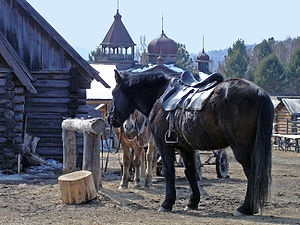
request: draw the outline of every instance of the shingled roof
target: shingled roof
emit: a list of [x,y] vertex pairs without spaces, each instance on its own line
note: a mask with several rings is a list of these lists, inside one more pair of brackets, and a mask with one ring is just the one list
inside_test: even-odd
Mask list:
[[129,47],[135,45],[126,28],[121,19],[122,17],[119,13],[118,9],[117,12],[115,16],[114,17],[114,21],[106,35],[101,44],[102,45],[104,45],[112,47],[118,47],[120,46],[125,47]]

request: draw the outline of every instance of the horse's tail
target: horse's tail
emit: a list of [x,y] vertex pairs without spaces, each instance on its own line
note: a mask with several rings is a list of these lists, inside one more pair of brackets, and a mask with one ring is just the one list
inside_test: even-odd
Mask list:
[[256,135],[255,140],[254,147],[252,155],[251,164],[251,168],[249,176],[249,189],[250,199],[252,210],[256,211],[259,207],[262,209],[269,196],[271,181],[272,152],[271,139],[272,131],[273,127],[274,109],[272,102],[267,94],[259,88],[258,92],[259,100],[259,111],[257,119]]

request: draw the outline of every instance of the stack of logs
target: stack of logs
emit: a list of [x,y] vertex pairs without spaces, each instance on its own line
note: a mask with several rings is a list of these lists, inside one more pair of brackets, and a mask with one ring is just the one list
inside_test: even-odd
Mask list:
[[[63,132],[62,131],[63,145],[63,175],[58,178],[61,191],[62,202],[68,204],[78,204],[96,198],[98,189],[102,186],[102,177],[100,165],[100,139],[101,135],[106,128],[106,124],[102,118],[94,118],[92,119],[67,119],[62,122],[62,126]],[[76,171],[76,137],[75,132],[83,133],[84,138],[83,157],[82,171]]]
[[[16,150],[21,150],[22,137],[21,134],[22,128],[18,124],[22,124],[24,109],[24,101],[23,88],[17,87],[13,79],[14,78],[13,73],[8,71],[0,75],[0,86],[1,88],[2,85],[3,89],[0,88],[0,92],[1,96],[0,103],[0,118],[4,118],[0,120],[0,134],[2,131],[4,136],[0,135],[0,142],[1,158],[0,163],[1,161],[0,169],[11,168],[16,164],[15,159]],[[15,149],[17,145],[19,149]],[[2,77],[5,79],[1,79]]]

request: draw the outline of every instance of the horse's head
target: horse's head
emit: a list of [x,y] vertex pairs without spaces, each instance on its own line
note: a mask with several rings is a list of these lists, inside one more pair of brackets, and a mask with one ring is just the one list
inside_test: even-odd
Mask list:
[[133,114],[134,108],[132,102],[125,90],[124,83],[124,79],[126,79],[126,77],[120,74],[119,73],[119,72],[115,70],[115,73],[116,85],[112,92],[112,94],[113,98],[111,103],[111,107],[108,120],[111,125],[115,127],[121,127],[124,122],[130,115],[132,112]]
[[131,114],[130,113],[130,117],[126,120],[125,121],[123,124],[123,129],[125,134],[134,134],[135,132],[135,130],[136,126],[135,121],[133,117],[135,115]]

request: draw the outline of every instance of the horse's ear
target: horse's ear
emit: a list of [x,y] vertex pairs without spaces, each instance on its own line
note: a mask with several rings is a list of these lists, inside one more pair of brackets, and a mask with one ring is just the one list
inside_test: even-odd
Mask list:
[[121,83],[122,79],[123,81],[123,77],[116,69],[115,71],[115,77],[116,83]]

